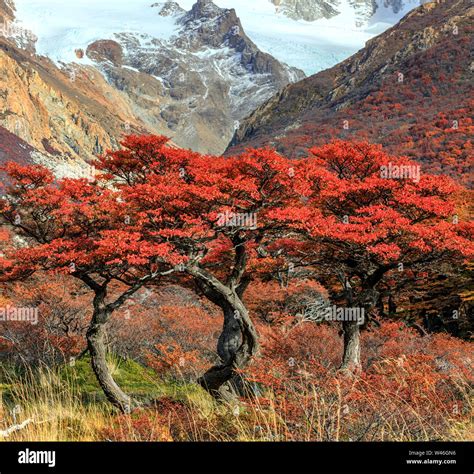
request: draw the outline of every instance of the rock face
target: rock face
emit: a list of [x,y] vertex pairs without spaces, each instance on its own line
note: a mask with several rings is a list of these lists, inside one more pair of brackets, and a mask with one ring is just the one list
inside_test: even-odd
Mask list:
[[21,37],[31,35],[11,23],[14,19],[13,3],[8,0],[0,0],[0,15],[8,20],[8,27],[0,32],[0,129],[1,133],[0,160],[13,159],[20,162],[38,162],[49,166],[61,175],[81,174],[88,169],[87,162],[105,149],[115,147],[123,135],[134,131],[149,132],[145,124],[136,118],[128,98],[112,87],[96,69],[90,66],[69,65],[61,70],[47,58],[35,55],[32,49],[24,46]]
[[[427,3],[412,11],[398,24],[381,35],[367,42],[366,47],[353,56],[336,66],[287,87],[261,106],[242,122],[227,153],[239,151],[249,146],[271,145],[290,155],[306,154],[308,147],[337,137],[347,139],[367,138],[385,145],[389,151],[401,153],[455,175],[469,174],[465,164],[469,161],[469,145],[473,130],[471,120],[473,113],[472,91],[472,64],[474,7],[470,0],[453,0],[449,2]],[[461,149],[455,161],[447,155],[445,164],[440,155],[431,151],[430,137],[439,137],[439,143],[450,143]],[[452,128],[454,122],[459,137],[442,127]]]
[[0,126],[11,132],[45,157],[50,157],[53,167],[61,166],[66,173],[68,167],[72,169],[84,167],[86,162],[98,153],[117,145],[117,141],[127,131],[147,131],[146,126],[136,119],[131,109],[131,105],[120,93],[107,83],[101,74],[92,67],[72,68],[60,70],[46,58],[40,58],[25,50],[16,47],[14,43],[5,38],[0,38]]
[[164,6],[162,3],[154,3],[151,7],[156,7],[160,9],[159,14],[161,16],[168,17],[166,16],[171,16],[180,15],[185,13],[185,10],[182,8],[180,6],[177,2],[171,1],[167,1]]
[[337,15],[339,12],[337,9],[338,0],[270,0],[277,7],[279,11],[283,13],[290,18],[298,20],[313,21],[323,18],[330,18]]
[[34,44],[37,39],[33,33],[22,28],[14,23],[15,17],[15,8],[13,0],[0,0],[0,37],[7,37],[14,40],[15,44],[22,47],[23,49],[34,52]]
[[[0,16],[6,26],[0,30],[0,124],[57,163],[65,160],[73,164],[84,162],[105,149],[115,147],[124,133],[139,131],[166,135],[176,139],[177,144],[203,152],[220,153],[225,149],[241,119],[283,87],[304,77],[301,71],[284,65],[260,50],[246,35],[234,10],[218,8],[211,0],[200,0],[187,12],[174,1],[158,2],[148,6],[149,14],[164,19],[163,25],[175,31],[169,38],[157,38],[148,34],[117,31],[84,47],[72,47],[74,63],[53,62],[35,53],[36,36],[14,21],[14,4],[12,0],[0,0]],[[66,36],[57,40],[60,47],[69,42]]]
[[[375,14],[378,8],[385,8],[392,11],[396,14],[405,6],[415,2],[412,0],[270,0],[280,11],[290,18],[300,20],[313,21],[324,18],[328,19],[336,16],[345,11],[353,9],[356,15],[356,26],[363,26]],[[422,3],[425,0],[421,0],[418,4]]]
[[13,7],[11,0],[0,0],[0,25],[5,24],[9,21],[10,21],[14,18]]
[[173,18],[177,26],[177,34],[166,40],[154,38],[146,34],[116,33],[114,40],[98,40],[87,48],[86,55],[93,60],[111,84],[130,99],[134,112],[149,128],[172,137],[178,145],[209,153],[221,153],[229,142],[239,121],[276,92],[288,84],[305,77],[301,71],[285,66],[268,54],[261,52],[245,33],[234,9],[221,9],[209,0],[200,0],[187,13],[174,2],[159,3],[153,4],[159,15]]

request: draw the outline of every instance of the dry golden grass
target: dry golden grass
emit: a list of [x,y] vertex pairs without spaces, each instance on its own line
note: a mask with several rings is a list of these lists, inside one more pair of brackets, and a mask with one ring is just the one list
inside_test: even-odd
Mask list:
[[0,404],[0,418],[2,427],[8,427],[22,422],[26,420],[33,420],[26,427],[12,434],[4,440],[9,441],[98,441],[101,430],[108,425],[114,415],[110,408],[104,403],[93,404],[84,402],[78,388],[72,379],[65,381],[52,369],[42,369],[37,373],[29,372],[20,382],[11,380],[11,399],[8,404],[3,400]]
[[[299,393],[290,393],[295,387],[288,386],[288,398],[299,396],[303,415],[296,420],[287,414],[290,408],[270,391],[265,394],[265,404],[259,398],[230,404],[218,403],[205,392],[193,384],[168,383],[164,396],[179,408],[179,412],[158,407],[137,410],[130,415],[120,415],[105,402],[86,401],[76,379],[45,368],[10,382],[9,396],[0,402],[0,431],[29,419],[34,420],[24,428],[13,433],[2,441],[102,441],[111,439],[129,441],[295,441],[343,441],[359,439],[393,441],[422,440],[474,440],[474,433],[472,419],[472,397],[465,393],[467,415],[460,419],[447,412],[441,426],[433,426],[423,413],[422,407],[406,405],[403,399],[390,401],[392,406],[397,408],[382,412],[376,402],[379,398],[373,396],[373,387],[367,387],[372,396],[367,398],[366,418],[354,414],[346,404],[342,389],[327,391],[312,382],[299,386]],[[464,385],[458,390],[467,390]]]

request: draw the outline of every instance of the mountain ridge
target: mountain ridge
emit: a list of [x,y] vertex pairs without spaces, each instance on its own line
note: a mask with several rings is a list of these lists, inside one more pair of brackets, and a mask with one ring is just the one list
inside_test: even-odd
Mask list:
[[304,77],[303,73],[280,63],[267,53],[261,52],[245,33],[234,9],[220,9],[210,0],[199,0],[189,12],[182,13],[172,2],[166,2],[162,8],[176,17],[176,23],[182,26],[169,40],[164,41],[144,35],[140,38],[129,33],[116,34],[114,40],[99,40],[88,46],[86,54],[104,74],[107,79],[130,98],[140,119],[159,132],[171,136],[181,146],[211,153],[219,153],[224,150],[234,131],[235,123],[286,84]]
[[[38,55],[36,47],[41,41],[20,22],[13,20],[13,2],[2,0],[0,7],[8,21],[0,36],[0,64],[4,81],[0,80],[0,106],[4,112],[0,117],[0,124],[41,151],[54,157],[61,154],[78,161],[86,161],[107,148],[116,147],[122,135],[135,131],[162,134],[175,138],[179,146],[196,148],[200,152],[220,153],[225,149],[239,120],[289,82],[304,77],[302,71],[284,65],[262,51],[246,36],[235,10],[221,9],[210,0],[199,0],[188,13],[175,2],[158,2],[149,7],[169,30],[162,39],[143,34],[117,32],[112,39],[97,39],[82,50],[69,43],[67,35],[59,38],[57,48],[65,48],[74,60],[66,63]],[[9,90],[13,84],[16,94]]]
[[[457,120],[459,134],[466,127],[466,143],[470,143],[469,136],[471,124],[468,118],[472,103],[463,101],[467,97],[472,97],[472,86],[469,79],[470,53],[472,46],[472,19],[474,8],[470,1],[456,0],[450,3],[427,3],[410,12],[396,25],[381,35],[368,41],[365,48],[338,65],[287,87],[257,109],[241,123],[226,153],[238,152],[247,146],[275,146],[283,152],[296,155],[306,153],[307,148],[318,143],[336,138],[367,138],[381,143],[393,149],[391,141],[400,126],[411,125],[406,133],[415,133],[417,125],[432,124],[438,120],[437,113],[446,110],[448,114],[458,114],[447,119]],[[410,156],[421,159],[424,152],[415,142]],[[376,100],[380,108],[396,106],[380,115],[376,113]],[[437,65],[434,56],[435,49],[439,57],[444,58]],[[423,116],[417,121],[410,115],[417,113]],[[463,158],[468,159],[469,152],[466,148]],[[426,66],[424,71],[418,67],[422,62]],[[385,100],[377,99],[377,94],[382,94]],[[457,112],[465,106],[469,109],[463,112]],[[449,70],[454,84],[450,85]],[[445,77],[444,81],[439,79],[440,73]],[[372,130],[380,133],[364,133]],[[347,129],[342,125],[347,121]],[[397,117],[389,115],[398,113]]]

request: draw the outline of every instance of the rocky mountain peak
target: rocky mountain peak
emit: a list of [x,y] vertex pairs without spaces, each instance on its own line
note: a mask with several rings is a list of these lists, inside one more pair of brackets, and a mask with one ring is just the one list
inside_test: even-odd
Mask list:
[[229,37],[241,34],[243,29],[239,19],[234,9],[229,9],[221,8],[216,5],[210,0],[201,0],[193,5],[192,9],[179,20],[179,23],[183,25],[184,30],[180,37],[186,36],[186,41],[191,38],[194,48],[199,48],[203,46],[208,46],[216,48],[222,46]]
[[346,11],[354,10],[356,21],[355,26],[360,27],[366,24],[376,13],[380,9],[384,9],[396,15],[409,5],[414,7],[424,2],[433,0],[268,0],[277,7],[277,11],[282,13],[288,17],[296,20],[315,21],[321,19],[330,19]]
[[198,20],[204,18],[214,18],[221,15],[225,10],[225,9],[219,7],[211,0],[197,0],[188,14],[187,17],[191,19]]
[[159,15],[163,17],[183,15],[187,12],[176,2],[171,0],[169,0],[164,3],[156,3],[151,6],[160,8]]
[[[66,28],[60,29],[48,45],[54,56],[42,51],[37,56],[33,48],[27,49],[17,34],[0,35],[0,124],[20,137],[36,149],[54,157],[51,162],[64,155],[79,162],[79,153],[86,158],[105,148],[110,148],[123,134],[139,130],[170,136],[179,146],[190,147],[202,152],[221,153],[226,147],[241,119],[283,87],[304,77],[302,71],[285,65],[259,49],[246,34],[234,9],[221,8],[209,0],[198,0],[187,12],[175,1],[159,1],[142,6],[141,10],[130,7],[130,17],[122,21],[116,15],[111,21],[108,8],[102,5],[73,10],[94,30],[93,36],[88,29],[81,38],[81,22],[76,22],[66,7],[62,11],[55,1],[46,1],[46,19],[51,15],[63,16]],[[17,0],[18,22],[13,25],[22,32],[26,25],[35,29],[35,19],[29,16],[29,2]],[[11,0],[0,0],[0,12],[13,23]],[[17,89],[16,95],[8,93],[8,87],[1,87],[7,81]],[[34,82],[23,70],[22,63],[28,64],[27,71],[38,80]],[[40,29],[39,34],[43,41],[51,33]],[[58,97],[47,99],[49,86]],[[41,16],[43,7],[38,3],[36,7]],[[112,0],[102,0],[112,8]],[[87,5],[89,0],[76,0]],[[118,115],[112,120],[109,112]],[[32,123],[27,125],[28,114]],[[2,40],[6,47],[2,53]],[[91,11],[97,8],[96,17]]]
[[4,23],[5,21],[9,20],[12,20],[14,17],[14,5],[12,0],[0,0],[0,23],[2,19]]
[[338,14],[337,6],[338,2],[333,0],[269,0],[275,5],[278,10],[290,18],[298,20],[301,19],[308,21],[314,21],[323,18],[330,18]]
[[109,81],[132,100],[136,112],[144,122],[170,136],[175,137],[180,146],[192,146],[196,149],[208,152],[221,152],[230,139],[238,122],[266,99],[286,85],[304,77],[302,71],[284,65],[268,54],[261,52],[246,34],[234,9],[221,8],[209,0],[202,0],[195,3],[189,11],[184,13],[171,2],[155,4],[171,16],[174,11],[176,30],[168,40],[159,39],[143,34],[117,33],[114,40],[98,40],[88,46],[87,55],[102,70]]

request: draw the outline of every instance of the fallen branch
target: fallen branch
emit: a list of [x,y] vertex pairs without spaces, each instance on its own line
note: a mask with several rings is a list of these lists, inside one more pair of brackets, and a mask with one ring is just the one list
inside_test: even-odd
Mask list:
[[0,437],[4,437],[5,438],[11,435],[11,434],[24,428],[28,425],[34,421],[31,418],[26,420],[20,424],[14,425],[7,429],[3,431],[0,430]]

